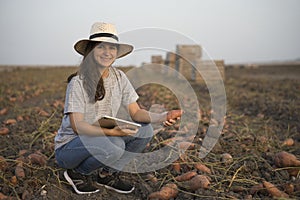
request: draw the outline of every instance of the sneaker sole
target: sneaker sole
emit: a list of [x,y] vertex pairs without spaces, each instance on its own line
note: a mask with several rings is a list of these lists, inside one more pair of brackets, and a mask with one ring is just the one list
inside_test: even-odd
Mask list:
[[101,184],[100,184],[96,182],[96,185],[101,186],[103,186],[108,189],[111,190],[115,191],[122,194],[128,194],[132,192],[135,188],[134,186],[130,191],[127,191],[119,190],[113,187],[107,185]]
[[76,186],[72,180],[69,176],[66,170],[64,173],[64,176],[66,180],[67,180],[69,184],[73,187],[74,191],[78,194],[91,194],[99,192],[101,190],[97,190],[92,192],[83,192],[78,190]]

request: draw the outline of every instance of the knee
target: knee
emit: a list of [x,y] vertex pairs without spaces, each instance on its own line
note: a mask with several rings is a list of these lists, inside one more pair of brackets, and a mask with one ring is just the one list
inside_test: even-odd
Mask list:
[[146,139],[147,140],[151,140],[153,136],[153,129],[151,125],[152,124],[143,124],[142,127],[141,126],[137,134],[137,137]]
[[125,143],[121,138],[117,137],[108,137],[103,136],[99,137],[87,137],[89,138],[83,137],[82,140],[85,147],[92,155],[97,156],[104,156],[104,158],[108,158],[112,157],[113,158],[118,158],[122,156],[124,152],[125,147]]
[[124,154],[125,146],[125,141],[118,137],[108,137],[108,145],[106,147],[107,156],[111,159],[118,159]]
[[105,164],[108,164],[114,162],[119,159],[121,158],[124,153],[125,149],[125,143],[121,138],[117,137],[107,137],[106,144],[101,147],[101,149],[104,153],[104,157],[103,154],[99,154],[95,156],[99,161]]
[[124,140],[119,137],[108,137],[109,142],[111,143],[111,147],[113,150],[114,152],[114,149],[124,150],[125,148],[125,144]]

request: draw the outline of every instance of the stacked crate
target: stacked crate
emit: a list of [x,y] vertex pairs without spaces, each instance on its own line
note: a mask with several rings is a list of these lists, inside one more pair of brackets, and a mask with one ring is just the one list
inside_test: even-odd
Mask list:
[[167,52],[165,61],[161,55],[153,55],[151,58],[151,62],[153,65],[156,72],[171,76],[176,75],[178,78],[179,74],[185,77],[185,79],[199,83],[204,83],[204,77],[208,81],[214,81],[221,77],[223,81],[225,79],[224,64],[224,60],[204,60],[200,57],[202,57],[202,50],[200,45],[176,45],[176,53],[172,52]]
[[155,73],[165,73],[165,70],[163,68],[164,60],[162,56],[163,55],[152,55],[151,58],[151,69],[155,71],[157,72]]
[[176,53],[171,52],[167,52],[165,63],[165,65],[169,65],[168,66],[174,69],[175,67],[176,57]]
[[175,68],[176,60],[176,53],[172,52],[167,52],[166,56],[165,65],[169,67],[167,68],[171,68],[172,69],[168,69],[167,73],[172,76],[174,72]]
[[176,48],[176,55],[177,53],[176,60],[175,69],[183,75],[186,79],[191,80],[195,80],[195,71],[192,66],[196,61],[196,60],[200,59],[202,55],[202,51],[200,45],[177,45]]
[[160,55],[152,55],[151,59],[151,63],[156,64],[164,64],[164,61],[162,56]]

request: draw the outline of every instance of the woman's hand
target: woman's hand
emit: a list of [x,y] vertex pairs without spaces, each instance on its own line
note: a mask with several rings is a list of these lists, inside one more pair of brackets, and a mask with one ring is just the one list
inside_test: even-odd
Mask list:
[[172,110],[167,112],[167,117],[166,121],[163,122],[163,125],[166,126],[171,126],[175,124],[180,118],[183,113],[183,111],[181,110]]
[[163,122],[164,127],[165,126],[170,126],[174,125],[177,121],[178,120],[181,118],[179,117],[177,118],[175,119],[177,120],[171,119]]
[[109,133],[106,135],[113,136],[131,136],[136,134],[138,130],[136,128],[135,130],[133,129],[128,128],[124,127],[123,129],[121,126],[121,128],[118,126],[114,127],[113,129],[109,129]]
[[131,117],[135,122],[148,123],[163,123],[165,127],[166,126],[171,126],[175,124],[177,120],[179,120],[184,111],[180,110],[172,110],[167,112],[159,113],[153,113],[140,108],[138,104],[135,102],[128,105],[128,109]]
[[170,110],[172,111],[168,111],[167,114],[167,121],[171,119],[176,119],[180,118],[183,113],[183,110]]

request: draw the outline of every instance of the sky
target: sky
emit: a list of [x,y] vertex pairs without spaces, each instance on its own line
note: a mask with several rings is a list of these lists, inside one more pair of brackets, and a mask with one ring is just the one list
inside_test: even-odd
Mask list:
[[203,52],[203,59],[223,59],[227,64],[242,63],[250,63],[291,60],[300,59],[300,0],[164,0],[156,0],[146,1],[138,0],[116,1],[86,0],[0,0],[0,65],[78,65],[83,58],[74,51],[73,46],[79,39],[88,38],[92,24],[97,21],[112,23],[116,25],[121,42],[129,43],[135,46],[135,51],[130,55],[118,60],[117,65],[139,65],[143,62],[150,62],[151,55],[159,54],[164,57],[167,51],[175,52],[177,44],[194,44],[201,45]]

